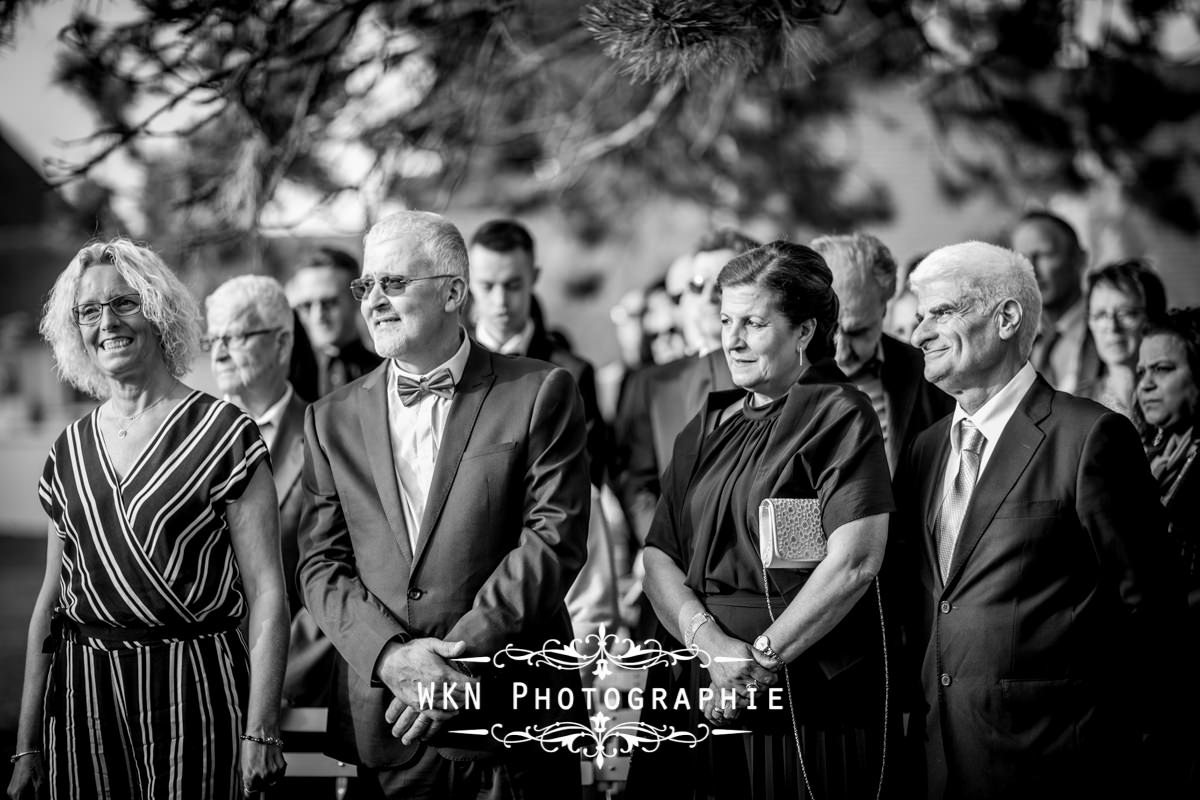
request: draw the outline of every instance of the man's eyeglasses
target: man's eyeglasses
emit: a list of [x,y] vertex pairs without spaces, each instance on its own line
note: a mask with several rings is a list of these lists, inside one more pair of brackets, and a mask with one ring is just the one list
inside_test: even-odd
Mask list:
[[318,307],[323,311],[332,311],[338,304],[338,297],[324,297],[295,303],[294,309],[302,314],[306,314],[310,313],[313,307]]
[[1093,324],[1099,324],[1106,321],[1116,326],[1127,329],[1139,326],[1144,322],[1144,312],[1140,309],[1119,309],[1112,311],[1099,311],[1089,314],[1089,321]]
[[362,301],[370,294],[377,283],[382,292],[387,296],[392,297],[400,296],[404,294],[408,285],[416,281],[459,277],[451,274],[442,274],[412,277],[382,274],[372,277],[365,277],[352,280],[349,285],[354,298],[358,301]]
[[105,307],[109,308],[115,315],[123,317],[131,316],[139,311],[143,305],[139,294],[129,294],[115,297],[105,302],[93,302],[81,304],[73,307],[72,311],[76,324],[82,326],[91,326],[99,323],[103,315],[103,311]]
[[226,349],[240,349],[247,346],[251,338],[275,332],[280,328],[266,328],[234,334],[229,334],[218,336],[202,336],[199,342],[202,350],[206,352],[212,350],[217,343],[221,343]]

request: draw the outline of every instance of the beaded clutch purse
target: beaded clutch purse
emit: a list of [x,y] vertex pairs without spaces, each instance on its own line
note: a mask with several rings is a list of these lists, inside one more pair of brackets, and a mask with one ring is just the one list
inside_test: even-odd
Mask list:
[[819,499],[766,498],[759,505],[759,539],[760,553],[764,568],[783,569],[811,568],[824,559],[827,553],[827,543],[822,523]]

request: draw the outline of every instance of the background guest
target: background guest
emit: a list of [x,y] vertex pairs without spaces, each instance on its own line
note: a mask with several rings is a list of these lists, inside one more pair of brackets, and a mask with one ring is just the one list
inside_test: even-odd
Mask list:
[[1157,323],[1166,312],[1165,291],[1161,281],[1144,261],[1136,258],[1113,263],[1088,273],[1086,280],[1086,298],[1089,330],[1101,362],[1101,373],[1096,379],[1079,384],[1076,394],[1099,402],[1111,409],[1131,418],[1134,410],[1135,371],[1143,329],[1149,323]]
[[1200,626],[1195,620],[1200,613],[1200,467],[1196,463],[1200,445],[1200,428],[1197,423],[1200,412],[1200,309],[1173,310],[1157,323],[1151,323],[1141,343],[1138,362],[1137,400],[1147,427],[1145,439],[1147,452],[1162,501],[1167,510],[1170,532],[1180,551],[1188,581],[1190,606],[1196,631]]
[[1101,366],[1087,323],[1087,306],[1084,298],[1082,281],[1088,258],[1073,227],[1062,218],[1048,211],[1039,210],[1026,213],[1013,228],[1011,248],[1026,257],[1034,268],[1042,298],[1042,319],[1034,342],[1031,361],[1035,369],[1056,389],[1073,394],[1079,385],[1097,379]]
[[888,300],[895,294],[897,266],[890,250],[877,238],[868,234],[856,233],[848,235],[819,237],[812,242],[812,248],[821,254],[834,276],[833,286],[839,300],[839,318],[836,337],[836,363],[846,377],[869,397],[881,425],[889,466],[894,470],[899,456],[917,434],[953,409],[952,400],[923,379],[923,361],[920,351],[883,333]]
[[606,624],[613,626],[617,618],[617,581],[614,546],[599,494],[608,468],[607,427],[600,416],[595,393],[595,377],[592,365],[572,352],[561,339],[550,336],[542,319],[532,313],[536,305],[533,290],[539,273],[535,260],[534,240],[526,228],[515,220],[486,221],[475,233],[470,242],[470,288],[473,305],[475,341],[493,352],[528,356],[566,369],[575,381],[582,398],[586,422],[590,477],[594,490],[589,524],[587,560],[566,598],[576,636],[582,640]]
[[[776,241],[732,259],[719,273],[724,351],[737,389],[710,394],[704,407],[679,436],[664,492],[645,546],[646,592],[662,625],[673,637],[712,656],[706,670],[689,661],[679,682],[694,696],[701,686],[737,691],[740,707],[760,688],[786,681],[788,711],[748,711],[711,704],[704,711],[709,723],[752,729],[750,736],[712,738],[686,755],[684,769],[662,769],[652,756],[632,779],[645,782],[637,791],[653,797],[875,797],[881,783],[883,672],[877,600],[869,589],[882,561],[893,502],[879,423],[866,396],[850,387],[832,359],[839,306],[831,273],[818,252],[801,245]],[[757,509],[763,498],[817,498],[830,552],[814,569],[771,570],[770,587],[758,552]]]
[[[16,766],[9,790],[15,796],[38,782],[47,768],[51,797],[146,797],[169,787],[180,797],[231,798],[270,786],[285,770],[277,724],[287,634],[276,503],[266,448],[253,422],[235,407],[182,385],[178,378],[188,370],[197,342],[199,311],[183,285],[151,250],[120,239],[82,249],[54,283],[41,326],[63,378],[104,402],[68,427],[52,447],[38,490],[49,519],[46,571],[30,624]],[[237,624],[249,609],[250,660]],[[51,638],[54,655],[43,655],[42,641]]]
[[270,452],[279,510],[282,559],[291,619],[287,668],[283,685],[283,704],[300,707],[326,706],[335,652],[302,604],[296,576],[298,557],[297,533],[304,496],[300,479],[304,453],[303,427],[306,404],[293,389],[287,378],[296,325],[283,288],[273,278],[257,275],[238,276],[222,284],[206,299],[207,335],[201,340],[202,348],[211,351],[211,364],[216,383],[224,399],[240,407],[254,419]]
[[[359,275],[359,264],[350,254],[336,248],[320,247],[310,254],[286,285],[290,305],[296,310],[317,357],[317,387],[318,397],[367,373],[381,362],[380,358],[363,344],[357,326],[357,308],[347,285]],[[304,398],[310,401],[318,398]]]

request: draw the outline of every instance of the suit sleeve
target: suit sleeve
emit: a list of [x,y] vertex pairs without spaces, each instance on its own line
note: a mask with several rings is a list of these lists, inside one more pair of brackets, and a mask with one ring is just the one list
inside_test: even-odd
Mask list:
[[538,624],[562,610],[565,596],[585,560],[590,506],[590,489],[586,463],[586,429],[581,398],[568,372],[556,368],[546,375],[538,390],[529,424],[527,458],[523,482],[526,511],[518,545],[510,551],[478,590],[472,609],[463,615],[444,638],[467,641],[469,655],[491,655],[517,639],[528,625]]
[[1144,732],[1154,734],[1156,742],[1169,744],[1174,737],[1175,713],[1180,698],[1172,695],[1185,685],[1179,668],[1184,656],[1179,645],[1185,626],[1185,601],[1178,566],[1169,549],[1164,517],[1155,483],[1133,426],[1124,418],[1112,413],[1101,416],[1086,438],[1077,475],[1076,512],[1096,549],[1104,582],[1120,609],[1117,627],[1113,630],[1114,658],[1120,660],[1133,690],[1144,695],[1138,698]]
[[305,456],[301,482],[307,498],[299,525],[298,542],[300,555],[299,580],[308,610],[348,664],[366,680],[371,680],[377,659],[386,644],[393,639],[404,641],[411,637],[404,626],[365,586],[358,575],[352,543],[326,453],[323,449],[314,407],[308,407],[305,417]]
[[615,425],[616,453],[615,462],[616,484],[619,498],[630,521],[634,535],[640,542],[644,542],[654,517],[656,505],[661,492],[660,469],[655,455],[653,431],[650,422],[647,375],[643,370],[629,375],[619,408]]

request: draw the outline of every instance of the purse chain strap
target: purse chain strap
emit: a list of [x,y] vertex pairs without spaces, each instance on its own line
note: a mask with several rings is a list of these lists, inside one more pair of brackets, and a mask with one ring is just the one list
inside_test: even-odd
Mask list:
[[[883,728],[880,776],[875,800],[881,799],[886,769],[888,739],[890,683],[886,629],[882,604],[882,597],[879,579],[873,581],[878,608],[882,641],[884,684],[883,713]],[[794,707],[794,698],[787,664],[782,665],[788,697],[788,706],[801,774],[808,797],[815,799],[805,765]],[[767,567],[763,565],[762,570],[764,590],[768,613],[773,623],[777,620],[772,606]]]

